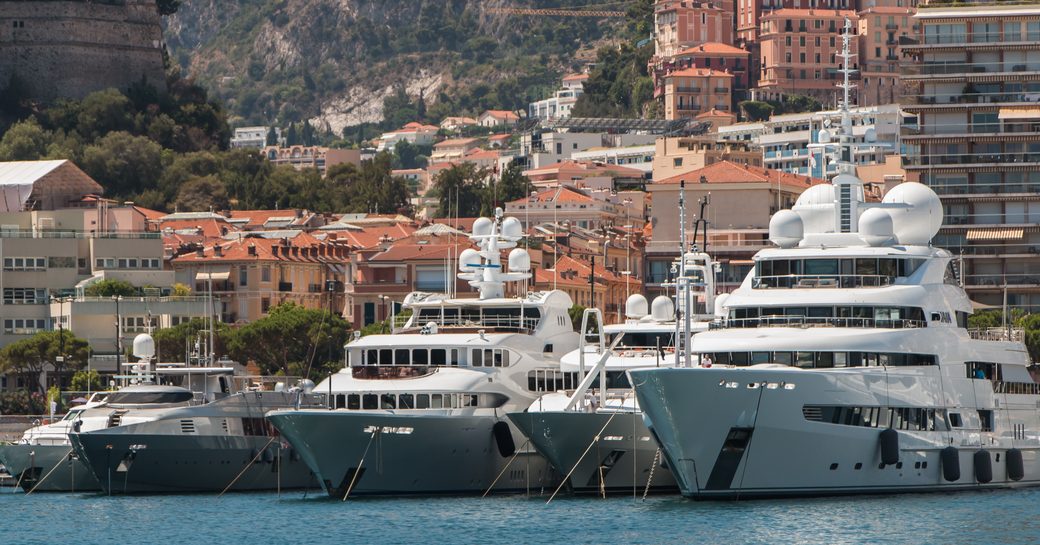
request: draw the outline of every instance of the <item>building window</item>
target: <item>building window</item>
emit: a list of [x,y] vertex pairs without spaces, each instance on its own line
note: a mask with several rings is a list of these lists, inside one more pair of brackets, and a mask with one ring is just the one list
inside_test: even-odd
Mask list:
[[6,271],[40,271],[47,269],[47,258],[39,257],[4,257],[3,262],[3,269]]
[[238,282],[239,286],[247,286],[248,282],[248,270],[246,266],[240,266],[239,269],[239,277]]
[[261,312],[266,314],[269,310],[270,306],[270,299],[265,297],[266,298],[261,298]]
[[673,167],[681,167],[683,164],[683,158],[679,157],[681,158],[674,158],[673,161]]
[[271,267],[266,265],[261,267],[261,282],[271,282]]
[[3,293],[3,298],[4,304],[45,304],[47,301],[47,289],[25,288],[4,288]]

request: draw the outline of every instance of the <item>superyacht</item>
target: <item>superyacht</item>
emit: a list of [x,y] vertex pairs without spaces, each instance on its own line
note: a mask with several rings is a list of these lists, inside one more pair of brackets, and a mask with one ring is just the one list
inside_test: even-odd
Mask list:
[[[701,363],[697,357],[686,362],[687,351],[675,349],[674,339],[688,339],[684,332],[694,335],[707,330],[714,317],[715,301],[715,266],[710,256],[695,249],[677,261],[676,299],[680,304],[680,315],[685,300],[691,303],[690,322],[676,318],[675,305],[667,296],[657,296],[649,307],[643,295],[632,295],[626,303],[626,323],[604,326],[597,343],[586,344],[584,335],[578,349],[564,356],[560,368],[565,372],[576,372],[585,379],[575,390],[545,393],[527,411],[509,414],[510,418],[559,472],[567,478],[572,492],[606,494],[611,492],[640,493],[676,491],[677,487],[643,418],[625,372],[632,369],[669,367]],[[594,308],[587,311],[601,317]]]
[[[289,377],[260,377],[231,374],[232,368],[204,368],[174,365],[157,368],[163,376],[206,377],[199,395],[187,389],[178,390],[184,402],[164,405],[138,406],[114,425],[86,426],[73,425],[68,437],[73,449],[101,490],[108,493],[144,494],[149,493],[214,492],[294,489],[316,486],[310,471],[297,454],[281,441],[274,429],[263,418],[267,411],[280,408],[325,406],[325,396],[312,393],[313,383],[306,379],[291,385]],[[134,354],[142,360],[138,364],[147,368],[155,352],[151,336],[142,333],[134,342]],[[106,408],[117,404],[125,392],[121,389],[101,403]],[[148,385],[139,388],[174,388]]]
[[[539,490],[556,484],[559,478],[504,415],[527,408],[546,387],[572,387],[577,378],[560,373],[559,359],[579,344],[568,313],[573,302],[564,291],[527,292],[517,284],[515,297],[505,296],[506,282],[522,282],[530,277],[530,256],[515,244],[523,237],[521,223],[515,218],[503,218],[499,208],[494,219],[482,218],[475,221],[470,238],[480,247],[459,253],[459,276],[479,291],[479,298],[461,298],[415,291],[405,299],[404,308],[412,313],[403,327],[388,334],[361,337],[348,344],[346,367],[317,386],[317,391],[328,392],[330,403],[326,410],[272,410],[267,417],[310,467],[328,494],[343,499],[353,495],[447,494]],[[512,249],[508,256],[509,273],[502,271],[502,251]]]
[[838,172],[829,184],[815,185],[801,195],[792,209],[778,212],[770,221],[770,239],[779,247],[758,252],[754,269],[726,302],[728,316],[719,329],[696,335],[690,349],[713,358],[713,368],[632,370],[629,377],[684,496],[701,499],[910,492],[1021,487],[1040,484],[1040,387],[1025,348],[1009,330],[974,332],[966,327],[973,306],[958,281],[958,261],[948,251],[929,245],[942,224],[942,206],[934,191],[923,185],[907,181],[890,190],[880,202],[867,202],[852,161],[851,123],[848,111],[849,37],[846,33],[843,115],[834,145],[826,132],[819,137],[828,152],[836,147]]

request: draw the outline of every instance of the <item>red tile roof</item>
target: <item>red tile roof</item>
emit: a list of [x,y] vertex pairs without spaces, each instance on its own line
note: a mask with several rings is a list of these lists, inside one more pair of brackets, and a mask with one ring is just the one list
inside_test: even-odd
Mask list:
[[708,42],[681,51],[674,56],[678,57],[688,55],[705,54],[735,56],[748,56],[749,52],[747,50],[723,43],[717,42]]
[[676,184],[683,180],[692,185],[699,184],[702,175],[707,183],[761,183],[766,182],[772,184],[780,183],[794,187],[805,188],[824,181],[810,177],[757,167],[740,165],[727,161],[720,161],[704,167],[661,180],[655,181],[653,185]]
[[[232,220],[249,220],[243,225],[247,229],[261,229],[271,218],[288,218],[297,219],[297,210],[291,209],[286,210],[232,210],[227,213]],[[300,219],[304,220],[311,215],[309,212],[304,212]]]
[[733,77],[732,73],[706,68],[700,68],[692,67],[681,70],[674,71],[666,75],[665,78],[672,77]]
[[524,171],[524,175],[530,177],[534,181],[543,181],[547,179],[553,179],[567,181],[592,177],[609,176],[631,178],[645,178],[645,172],[630,167],[585,161],[566,160],[544,167]]
[[416,229],[415,225],[405,224],[388,225],[367,227],[359,230],[342,230],[329,233],[337,240],[349,245],[354,249],[366,249],[375,247],[386,240],[394,241],[402,239],[412,235]]
[[174,263],[262,261],[326,262],[344,262],[350,260],[345,246],[321,241],[306,233],[302,233],[289,240],[289,246],[284,245],[283,239],[270,239],[258,237],[246,237],[216,241],[205,247],[200,257],[196,251],[174,258]]
[[464,147],[471,144],[476,144],[480,140],[477,138],[458,138],[454,139],[448,139],[438,143],[433,146],[435,149],[439,149],[455,147]]
[[569,186],[559,186],[559,187],[544,189],[538,192],[530,198],[521,198],[510,202],[509,204],[523,204],[529,202],[547,203],[549,202],[566,203],[591,202],[595,199],[585,192]]
[[175,231],[198,229],[202,235],[208,238],[213,238],[220,237],[230,232],[239,231],[236,227],[224,221],[215,219],[181,219],[179,220],[165,220],[158,223],[159,229],[164,231],[169,229]]
[[499,119],[512,120],[514,121],[519,119],[518,115],[512,111],[502,110],[488,110],[481,115],[484,116],[485,115]]
[[460,218],[436,218],[431,221],[434,223],[447,225],[456,229],[471,233],[473,223],[479,218],[475,217],[464,217]]
[[386,250],[370,257],[368,262],[398,262],[424,260],[443,260],[456,255],[464,249],[472,247],[467,239],[460,239],[458,244],[446,243],[420,243],[416,242],[410,243],[400,242],[396,243]]
[[855,11],[850,10],[812,9],[804,9],[785,8],[776,10],[762,16],[762,20],[789,17],[826,18],[844,19],[846,17],[851,19],[854,24],[859,19]]
[[570,81],[581,81],[589,79],[589,74],[570,74],[563,77],[561,80],[565,82]]

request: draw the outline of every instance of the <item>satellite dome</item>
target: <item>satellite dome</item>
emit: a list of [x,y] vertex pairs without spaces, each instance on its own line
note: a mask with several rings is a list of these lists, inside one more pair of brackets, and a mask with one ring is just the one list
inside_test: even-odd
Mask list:
[[869,246],[881,246],[891,242],[894,237],[893,220],[892,216],[884,209],[878,208],[872,208],[864,211],[860,216],[858,224],[858,230],[861,237]]
[[472,236],[485,236],[490,234],[492,230],[493,222],[490,218],[482,217],[474,221],[472,228]]
[[884,204],[902,204],[908,206],[887,208],[888,213],[892,216],[895,235],[899,243],[907,245],[927,245],[939,230],[943,220],[943,208],[940,200],[934,191],[925,185],[915,182],[905,182],[898,185],[886,194],[883,200]]
[[143,333],[136,336],[133,341],[133,353],[136,358],[151,358],[155,356],[155,346],[153,338],[148,333]]
[[876,129],[872,127],[867,128],[864,134],[864,138],[865,142],[869,143],[873,143],[877,141],[877,136]]
[[511,238],[519,238],[523,236],[523,226],[519,219],[512,217],[506,217],[502,223],[502,235]]
[[298,383],[298,387],[301,388],[304,393],[312,393],[315,387],[315,383],[309,379],[303,379]]
[[508,260],[509,270],[512,272],[528,272],[531,268],[531,262],[530,257],[527,251],[521,248],[515,248],[508,254]]
[[471,272],[475,270],[475,267],[480,265],[482,261],[480,253],[476,250],[471,248],[462,251],[459,256],[459,270],[463,272]]
[[831,205],[834,201],[834,185],[822,183],[813,186],[804,191],[798,198],[793,208],[796,210],[803,207],[810,207],[814,205]]
[[633,294],[626,299],[625,314],[627,318],[636,319],[642,318],[648,314],[648,307],[649,305],[646,297],[640,294]]
[[818,136],[818,142],[824,144],[830,143],[831,139],[831,134],[829,130],[825,129],[819,131]]
[[772,216],[769,223],[769,239],[782,248],[790,248],[795,246],[803,239],[804,233],[804,225],[801,216],[797,213],[791,210],[781,210]]
[[674,304],[670,298],[664,295],[655,297],[651,305],[651,315],[654,321],[663,322],[675,320],[675,315]]

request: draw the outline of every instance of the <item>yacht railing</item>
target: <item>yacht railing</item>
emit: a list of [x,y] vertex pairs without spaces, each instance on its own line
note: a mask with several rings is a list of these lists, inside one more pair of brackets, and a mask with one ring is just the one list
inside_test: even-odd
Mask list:
[[977,340],[998,341],[1010,341],[1021,342],[1024,338],[1024,329],[1015,327],[1009,328],[998,327],[996,328],[974,328],[968,330],[970,338]]
[[753,278],[752,287],[756,289],[769,289],[780,288],[791,289],[814,288],[847,288],[870,287],[882,287],[891,285],[894,277],[886,275],[837,275],[833,274],[815,275],[798,274],[798,275],[757,276]]
[[923,320],[905,319],[892,319],[849,317],[784,316],[761,316],[752,318],[733,318],[722,321],[712,322],[708,328],[713,330],[735,328],[780,327],[826,327],[859,328],[886,328],[899,329],[922,328],[927,326],[927,322]]
[[367,365],[363,366],[351,366],[351,376],[356,379],[380,380],[411,379],[430,375],[436,372],[438,366],[416,366],[394,365]]
[[[395,316],[393,320],[393,327],[395,331],[402,329],[418,329],[426,327],[431,321],[439,327],[488,328],[522,331],[530,331],[535,329],[541,319],[537,317],[500,316],[485,316],[481,317],[465,316],[442,316],[438,315],[431,317],[416,317],[412,316],[400,317]],[[414,322],[409,326],[409,322],[414,318]]]

